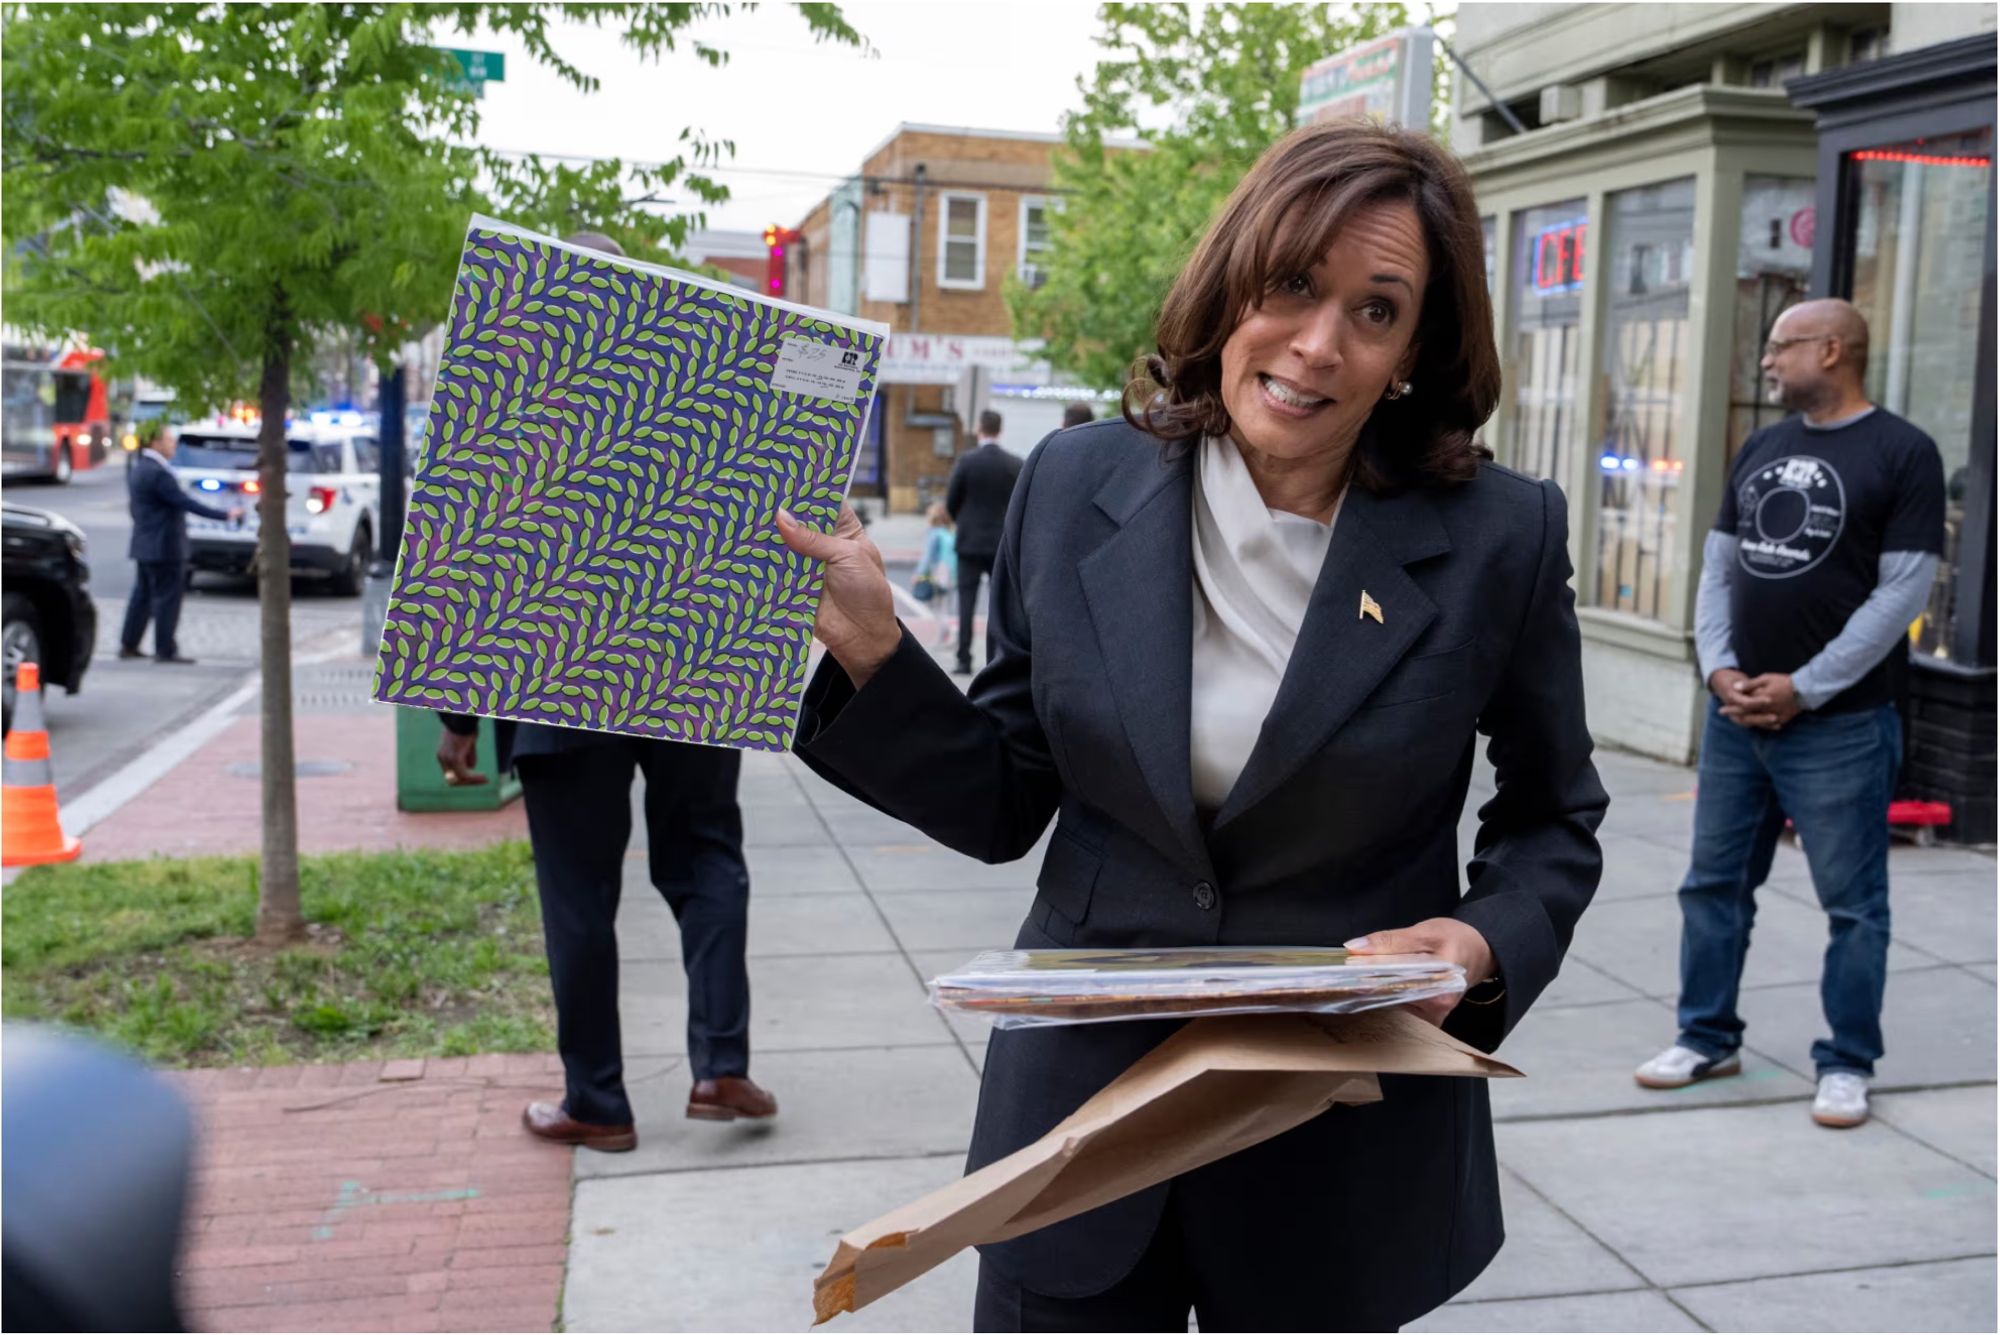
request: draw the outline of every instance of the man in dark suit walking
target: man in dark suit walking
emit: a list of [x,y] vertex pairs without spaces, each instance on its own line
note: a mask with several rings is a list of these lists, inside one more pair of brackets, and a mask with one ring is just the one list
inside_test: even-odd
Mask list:
[[970,675],[972,632],[981,582],[990,575],[1015,482],[1021,473],[1023,460],[999,445],[1002,416],[989,408],[978,415],[977,447],[958,458],[949,479],[945,504],[956,529],[959,593],[959,632],[955,672]]
[[[693,1082],[685,1110],[688,1118],[721,1121],[776,1114],[776,1098],[748,1078],[749,984],[746,961],[749,882],[737,793],[741,757],[737,751],[546,725],[497,721],[498,766],[514,770],[522,782],[557,1019],[557,1044],[566,1075],[562,1102],[532,1101],[523,1112],[523,1126],[538,1137],[605,1151],[636,1147],[634,1120],[623,1077],[616,920],[632,823],[631,784],[635,769],[644,776],[648,875],[677,918],[688,989],[687,1051]],[[441,712],[444,729],[437,756],[449,783],[485,782],[474,772],[477,718]]]
[[[496,721],[499,768],[519,774],[529,825],[566,1081],[562,1102],[533,1101],[523,1110],[524,1127],[538,1137],[608,1152],[635,1148],[634,1118],[623,1079],[616,920],[631,824],[631,782],[635,770],[644,775],[649,877],[677,918],[688,987],[687,1050],[694,1079],[685,1112],[689,1118],[720,1121],[775,1116],[777,1100],[748,1078],[747,871],[737,790],[742,755],[732,750],[548,725]],[[477,718],[439,712],[445,729],[436,755],[449,783],[483,783],[474,771]],[[564,239],[570,245],[622,255],[621,247],[604,235],[584,231]]]
[[154,659],[163,664],[187,664],[194,661],[178,653],[176,633],[185,582],[188,551],[186,514],[234,522],[243,514],[241,507],[218,508],[201,503],[182,489],[169,467],[177,444],[173,431],[157,418],[145,424],[144,445],[128,466],[127,481],[130,513],[133,526],[128,552],[136,567],[136,579],[129,598],[121,635],[119,657],[126,660],[143,657],[139,644],[150,620],[154,627]]

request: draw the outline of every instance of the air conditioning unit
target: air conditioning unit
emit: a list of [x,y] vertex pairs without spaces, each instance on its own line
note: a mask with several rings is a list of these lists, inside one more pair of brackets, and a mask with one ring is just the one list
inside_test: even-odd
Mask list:
[[1577,119],[1582,114],[1582,100],[1581,89],[1574,85],[1552,85],[1541,90],[1539,96],[1539,120],[1544,126]]

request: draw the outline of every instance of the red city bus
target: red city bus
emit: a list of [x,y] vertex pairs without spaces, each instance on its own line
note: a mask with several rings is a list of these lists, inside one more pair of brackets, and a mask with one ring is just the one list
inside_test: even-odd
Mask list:
[[0,360],[0,471],[9,477],[38,477],[65,483],[77,468],[88,468],[102,462],[111,443],[108,386],[90,367],[103,356],[94,349],[77,349],[58,354],[49,349],[9,344]]

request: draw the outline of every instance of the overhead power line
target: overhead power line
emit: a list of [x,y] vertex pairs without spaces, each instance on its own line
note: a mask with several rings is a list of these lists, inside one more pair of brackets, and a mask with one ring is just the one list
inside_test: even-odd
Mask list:
[[[683,163],[683,169],[695,174],[716,175],[730,174],[838,183],[859,179],[866,184],[921,184],[942,190],[963,189],[1005,190],[1034,195],[1059,195],[1075,192],[1054,186],[1032,186],[1014,182],[945,181],[932,177],[918,178],[856,172],[837,173],[802,169],[780,169],[719,165],[695,166]],[[615,161],[637,168],[656,169],[669,165],[662,161],[647,161],[616,156],[503,149],[487,149],[498,156],[518,158],[534,157],[555,161],[581,163]]]

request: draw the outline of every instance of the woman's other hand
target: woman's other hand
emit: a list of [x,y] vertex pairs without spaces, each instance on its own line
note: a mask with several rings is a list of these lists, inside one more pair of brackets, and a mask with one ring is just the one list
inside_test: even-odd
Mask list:
[[894,652],[901,637],[882,557],[851,505],[843,503],[834,531],[825,534],[804,525],[782,508],[776,513],[780,536],[794,552],[825,563],[825,582],[814,631],[858,690]]
[[[1475,928],[1452,917],[1432,918],[1399,930],[1376,931],[1344,943],[1347,950],[1358,955],[1428,954],[1463,967],[1468,991],[1495,973],[1495,959],[1483,935]],[[1454,994],[1411,1003],[1406,1008],[1429,1023],[1440,1026],[1464,995]]]

